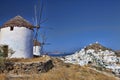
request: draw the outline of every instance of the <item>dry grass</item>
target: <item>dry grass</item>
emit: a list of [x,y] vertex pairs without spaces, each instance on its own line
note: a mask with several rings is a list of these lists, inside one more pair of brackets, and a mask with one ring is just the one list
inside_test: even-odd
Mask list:
[[[10,78],[7,80],[11,79],[9,80],[116,80],[114,77],[105,75],[95,71],[96,70],[93,70],[86,66],[82,67],[78,65],[66,64],[62,62],[62,61],[58,59],[52,58],[52,59],[54,63],[55,67],[49,71],[45,73],[38,74],[34,74],[34,73],[33,71],[31,75],[22,75],[22,77],[14,78],[10,79]],[[3,79],[1,80],[6,80],[6,79],[5,75],[1,75],[0,78],[0,80]],[[37,60],[40,60],[36,58],[37,59],[33,59],[36,61]]]
[[20,58],[15,58],[7,59],[7,61],[16,62],[44,62],[51,59],[49,56],[43,56],[45,57],[33,58],[26,58],[28,59]]
[[110,77],[107,76],[92,70],[86,67],[72,66],[68,67],[70,68],[64,66],[64,67],[55,68],[47,73],[41,74],[39,78],[39,80],[102,80],[100,79],[105,80],[115,80],[115,78],[108,76]]
[[6,75],[4,74],[0,74],[0,80],[8,80]]
[[[69,66],[69,68],[64,66],[63,67],[55,68],[53,68],[53,69],[46,73],[42,73],[38,75],[37,73],[35,76],[35,74],[28,77],[22,78],[17,78],[17,80],[117,80],[113,77],[107,76],[105,75],[92,70],[87,67],[81,67],[76,65],[73,65]],[[16,80],[15,78],[14,80]]]

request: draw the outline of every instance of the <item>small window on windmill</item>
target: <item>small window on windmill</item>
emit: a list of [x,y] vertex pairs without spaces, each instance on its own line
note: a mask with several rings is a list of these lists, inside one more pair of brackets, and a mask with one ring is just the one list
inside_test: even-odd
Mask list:
[[14,27],[10,27],[10,31],[13,31]]

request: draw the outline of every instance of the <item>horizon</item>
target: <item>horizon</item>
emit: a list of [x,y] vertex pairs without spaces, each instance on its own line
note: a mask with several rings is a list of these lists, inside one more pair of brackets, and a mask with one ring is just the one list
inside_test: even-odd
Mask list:
[[[43,20],[47,18],[49,19],[44,23],[41,26],[46,28],[41,28],[40,33],[46,32],[47,42],[47,43],[51,43],[51,45],[46,45],[44,49],[49,52],[57,51],[64,52],[73,52],[81,48],[97,41],[104,46],[115,50],[120,50],[120,42],[119,44],[120,38],[119,36],[120,32],[120,4],[119,6],[120,2],[119,0],[114,1],[114,0],[91,0],[93,1],[85,0],[74,0],[76,1],[70,0],[53,0],[47,1],[49,0],[43,0],[45,1],[44,4],[45,4],[43,12],[44,13],[42,17]],[[13,1],[7,0],[1,0],[0,7],[1,12],[0,15],[0,25],[2,25],[2,24],[15,16],[19,15],[21,16],[31,23],[34,24],[32,20],[32,17],[34,17],[34,6],[35,4],[39,4],[37,0],[27,0],[21,1],[11,0]],[[53,28],[52,30],[46,29],[48,28]],[[28,2],[29,2],[29,4],[25,4]],[[41,40],[41,38],[38,39]]]

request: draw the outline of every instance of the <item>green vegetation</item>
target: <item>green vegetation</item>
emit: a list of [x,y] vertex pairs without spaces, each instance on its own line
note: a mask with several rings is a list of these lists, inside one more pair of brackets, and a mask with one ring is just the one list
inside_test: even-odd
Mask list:
[[8,55],[8,45],[4,45],[0,46],[0,57],[7,57]]
[[5,58],[4,57],[0,57],[0,72],[1,74],[4,69],[5,67]]
[[4,56],[2,55],[4,54],[0,52],[0,57]]

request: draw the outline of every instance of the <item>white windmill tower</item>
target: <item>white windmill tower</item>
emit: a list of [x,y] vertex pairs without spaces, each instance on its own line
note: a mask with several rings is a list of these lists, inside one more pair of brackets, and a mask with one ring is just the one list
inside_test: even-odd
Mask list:
[[0,45],[7,45],[9,49],[12,49],[14,53],[13,54],[9,53],[8,54],[10,58],[29,58],[33,57],[33,52],[32,54],[33,48],[33,39],[32,41],[33,37],[33,25],[31,24],[26,20],[20,16],[17,16],[11,19],[5,23],[3,25],[0,29]]

